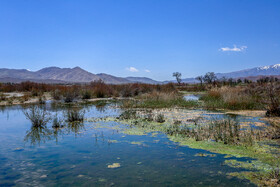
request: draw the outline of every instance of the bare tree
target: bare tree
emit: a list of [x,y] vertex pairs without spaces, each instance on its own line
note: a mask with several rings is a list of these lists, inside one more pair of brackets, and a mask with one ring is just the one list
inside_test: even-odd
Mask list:
[[182,80],[181,78],[182,74],[178,72],[174,72],[173,74],[174,75],[172,76],[176,78],[178,84],[180,85],[180,84]]
[[196,80],[200,81],[200,85],[202,86],[203,80],[203,76],[199,76],[195,78]]
[[217,78],[214,72],[209,72],[205,74],[203,78],[204,82],[207,82],[209,84],[213,83],[216,79],[217,81]]

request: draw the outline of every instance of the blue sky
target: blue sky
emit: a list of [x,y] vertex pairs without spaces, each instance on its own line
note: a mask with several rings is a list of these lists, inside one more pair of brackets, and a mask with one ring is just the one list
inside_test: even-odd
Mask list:
[[183,77],[192,77],[203,74],[209,71],[220,72],[227,72],[254,67],[280,63],[280,0],[274,0],[158,0],[104,0],[100,1],[88,0],[0,0],[0,68],[11,68],[37,70],[47,66],[70,67],[79,66],[93,73],[107,73],[118,76],[145,76],[160,80],[172,79],[172,72],[178,71],[182,73]]

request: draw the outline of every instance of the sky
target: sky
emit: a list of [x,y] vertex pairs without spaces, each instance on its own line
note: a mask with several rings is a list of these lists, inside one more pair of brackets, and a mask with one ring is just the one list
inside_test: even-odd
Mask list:
[[194,77],[212,71],[221,73],[280,63],[280,0],[104,0],[100,1],[90,0],[0,0],[0,68],[28,69],[34,71],[50,66],[67,67],[71,68],[78,66],[93,73],[106,73],[121,77],[132,76],[144,76],[159,80],[171,80],[173,72],[181,72],[183,77]]

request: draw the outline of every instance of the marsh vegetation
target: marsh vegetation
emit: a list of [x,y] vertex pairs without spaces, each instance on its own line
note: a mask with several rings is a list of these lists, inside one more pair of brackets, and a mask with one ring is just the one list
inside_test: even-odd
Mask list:
[[40,107],[40,106],[33,105],[28,109],[24,111],[24,113],[27,119],[29,119],[34,127],[41,127],[46,125],[51,118],[50,119],[50,114],[48,113],[44,107]]
[[[189,85],[179,82],[175,84],[156,85],[140,84],[108,85],[100,81],[82,85],[57,85],[39,84],[30,82],[17,84],[0,84],[0,98],[2,103],[11,105],[21,103],[26,104],[32,100],[38,104],[32,105],[24,105],[23,113],[30,122],[31,126],[26,132],[24,140],[34,146],[54,140],[58,144],[60,137],[74,134],[75,138],[88,131],[88,125],[93,129],[100,129],[109,128],[113,135],[118,133],[133,136],[150,136],[155,137],[159,134],[163,134],[171,141],[190,148],[210,151],[211,153],[198,153],[194,155],[201,155],[222,154],[233,158],[223,162],[223,164],[233,168],[241,168],[246,171],[228,172],[228,175],[247,179],[256,184],[275,186],[279,185],[279,156],[280,152],[279,147],[280,132],[279,113],[280,89],[278,80],[267,79],[254,82],[246,80],[217,80],[213,74],[208,73],[206,78],[201,76],[198,84]],[[244,118],[237,115],[225,115],[228,110],[243,114],[241,110],[247,110],[249,118]],[[109,115],[96,118],[95,113],[107,114],[108,107],[118,111],[118,115]],[[94,104],[96,112],[88,114],[86,107]],[[130,144],[146,147],[145,142],[134,140]],[[264,115],[252,117],[250,113],[260,109]],[[104,140],[104,136],[94,133],[95,141]],[[119,142],[127,142],[120,139],[116,140],[107,140],[108,145]],[[198,99],[188,99],[184,96],[190,94],[198,95]],[[50,106],[60,108],[60,112],[50,110]],[[244,157],[246,161],[235,159]],[[261,121],[261,117],[270,122]],[[247,158],[254,158],[248,162]],[[10,94],[8,98],[6,93]]]
[[214,118],[210,117],[212,112],[193,111],[195,112],[186,113],[182,110],[178,109],[174,111],[174,109],[147,110],[143,109],[131,109],[123,112],[119,117],[111,118],[92,119],[89,121],[116,121],[116,122],[128,125],[129,129],[122,130],[124,133],[138,135],[144,135],[148,133],[156,133],[158,132],[166,134],[170,140],[180,143],[182,145],[186,145],[193,148],[204,149],[216,153],[226,154],[230,157],[250,157],[256,159],[258,163],[252,163],[240,162],[239,167],[251,170],[250,172],[232,173],[232,175],[249,179],[259,185],[265,185],[269,184],[276,187],[279,181],[279,177],[277,173],[279,170],[280,159],[279,155],[280,151],[279,149],[269,145],[279,134],[278,127],[270,126],[262,122],[257,121],[245,122],[236,117],[227,116]]

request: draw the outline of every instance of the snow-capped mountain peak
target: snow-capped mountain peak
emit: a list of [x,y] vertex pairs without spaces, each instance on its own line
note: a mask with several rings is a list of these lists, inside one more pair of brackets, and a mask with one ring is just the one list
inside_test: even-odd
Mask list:
[[280,64],[276,64],[274,65],[267,66],[259,67],[258,70],[263,70],[276,69],[280,68]]
[[280,75],[280,64],[274,64],[276,65],[271,65],[259,67],[238,71],[226,73],[218,73],[216,74],[218,78],[224,77],[229,78],[250,77],[248,76],[265,76]]
[[276,69],[280,68],[280,64],[276,64],[272,66],[272,67]]

